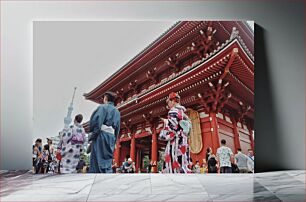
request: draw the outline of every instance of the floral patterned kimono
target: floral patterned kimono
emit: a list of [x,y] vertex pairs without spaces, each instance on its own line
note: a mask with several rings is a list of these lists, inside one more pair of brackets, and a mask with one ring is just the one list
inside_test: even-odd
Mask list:
[[178,104],[176,106],[172,107],[168,113],[168,117],[164,121],[164,127],[160,134],[160,138],[167,140],[167,145],[165,151],[165,168],[164,173],[188,173],[192,171],[188,168],[189,160],[190,162],[189,152],[188,137],[189,131],[191,127],[191,123],[188,117],[185,113],[186,108]]
[[85,131],[82,125],[78,123],[72,125],[67,129],[63,129],[63,130],[60,135],[60,141],[58,147],[61,151],[61,155],[62,157],[60,165],[60,172],[63,173],[76,173],[76,167],[80,159],[81,149],[83,149],[83,144],[79,143],[74,143],[71,141],[72,137],[72,134],[80,133],[83,137],[84,140],[85,138]]

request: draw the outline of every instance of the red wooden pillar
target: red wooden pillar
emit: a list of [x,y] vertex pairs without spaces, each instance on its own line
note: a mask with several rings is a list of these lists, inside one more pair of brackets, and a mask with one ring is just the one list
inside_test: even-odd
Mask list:
[[153,173],[157,173],[157,151],[158,153],[157,148],[157,138],[156,129],[157,128],[153,127],[152,140],[151,155],[151,161],[154,166],[152,167],[152,171]]
[[130,157],[135,163],[136,165],[135,153],[135,148],[136,150],[135,146],[136,147],[135,141],[136,143],[135,136],[133,133],[131,140],[130,149]]
[[234,138],[235,152],[236,154],[238,150],[236,149],[241,148],[239,134],[239,130],[237,126],[237,122],[236,122],[235,118],[232,117],[231,119],[232,119],[233,128]]
[[219,136],[218,128],[218,124],[217,120],[216,113],[211,112],[209,115],[210,117],[211,128],[212,142],[212,147],[213,153],[216,153],[218,147],[220,147]]
[[115,161],[119,167],[120,161],[119,163],[120,159],[120,152],[121,146],[120,141],[121,140],[117,139],[116,144],[116,148],[114,153],[114,157]]

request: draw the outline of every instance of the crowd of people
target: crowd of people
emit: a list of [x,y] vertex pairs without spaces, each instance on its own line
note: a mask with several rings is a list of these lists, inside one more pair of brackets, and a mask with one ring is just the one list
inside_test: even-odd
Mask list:
[[60,140],[55,150],[51,139],[47,138],[47,143],[42,147],[42,139],[38,138],[35,142],[33,146],[33,173],[37,174],[40,173],[72,173],[83,172],[84,167],[86,167],[85,160],[81,158],[81,154],[83,151],[83,145],[85,141],[85,131],[81,123],[84,117],[80,114],[75,116],[74,123],[68,128],[64,128],[59,134]]
[[217,153],[213,154],[212,150],[209,146],[206,151],[206,157],[203,161],[202,166],[197,160],[194,166],[191,162],[191,168],[192,172],[197,174],[204,173],[254,173],[254,157],[253,150],[249,148],[247,154],[242,153],[240,148],[237,149],[237,153],[235,155],[230,148],[226,146],[226,140],[222,139],[221,142],[221,146],[217,149]]
[[[202,165],[197,159],[194,164],[191,158],[190,162],[187,166],[189,170],[188,174],[189,173],[201,174],[208,173],[254,173],[254,155],[252,149],[248,149],[248,153],[246,154],[243,153],[240,148],[237,149],[237,153],[235,155],[230,148],[226,146],[226,140],[221,140],[221,146],[217,150],[216,154],[213,155],[212,148],[208,147],[206,151],[206,156],[202,161]],[[128,155],[122,164],[123,165],[118,165],[113,159],[113,166],[112,164],[113,173],[129,173],[144,172],[151,173],[153,169],[152,168],[158,165],[153,165],[152,162],[148,163],[143,169],[138,168],[138,171],[136,170],[135,163]],[[159,173],[166,173],[167,171],[165,168],[165,161],[163,167],[158,170]]]
[[99,105],[97,109],[93,113],[90,119],[89,138],[89,144],[86,153],[90,154],[90,165],[86,165],[85,161],[81,159],[81,155],[84,149],[85,137],[85,130],[82,125],[83,116],[80,114],[76,115],[73,124],[64,128],[59,133],[60,140],[58,145],[56,145],[56,149],[53,148],[51,139],[48,139],[48,144],[42,146],[42,139],[38,138],[33,146],[33,173],[47,173],[51,172],[66,173],[74,173],[81,172],[86,166],[86,172],[95,173],[112,173],[112,162],[115,145],[120,129],[120,114],[118,110],[114,105],[114,102],[116,98],[116,94],[107,90],[103,97],[103,104]]
[[[127,157],[121,166],[115,164],[113,158],[116,141],[118,137],[120,129],[120,113],[114,105],[116,94],[108,90],[103,97],[103,103],[93,112],[89,122],[89,145],[86,152],[90,155],[90,161],[88,166],[82,158],[81,160],[81,155],[85,141],[85,131],[82,125],[83,116],[80,114],[76,116],[72,125],[63,129],[59,134],[60,140],[56,150],[53,148],[51,139],[47,139],[47,143],[42,147],[42,140],[38,138],[33,146],[33,173],[40,173],[56,172],[61,173],[71,173],[82,172],[83,168],[87,166],[86,172],[93,173],[136,173],[135,163],[132,158]],[[253,151],[249,150],[247,155],[242,153],[239,148],[237,154],[233,154],[232,150],[226,145],[226,140],[221,140],[221,145],[214,155],[211,148],[207,148],[206,155],[202,162],[202,166],[197,160],[194,165],[190,154],[188,139],[192,124],[189,118],[186,114],[186,108],[180,104],[180,97],[176,92],[171,92],[166,102],[169,109],[167,118],[160,118],[164,122],[164,126],[159,135],[159,139],[167,142],[164,154],[163,165],[160,172],[165,173],[254,173],[254,158]],[[149,164],[148,173],[154,165]]]
[[47,145],[46,143],[43,147],[42,140],[43,139],[38,138],[35,142],[32,149],[33,171],[33,173],[39,174],[37,173],[43,173],[54,172],[57,166],[57,162],[55,156],[55,154],[51,139],[47,138]]

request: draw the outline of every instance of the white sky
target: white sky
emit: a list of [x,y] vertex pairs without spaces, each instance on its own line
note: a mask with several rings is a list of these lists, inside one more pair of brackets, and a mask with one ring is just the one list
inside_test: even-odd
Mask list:
[[127,22],[117,21],[65,22],[34,22],[34,118],[34,133],[33,140],[39,137],[44,138],[57,135],[64,125],[64,118],[66,115],[68,106],[71,100],[74,86],[78,88],[76,93],[72,118],[78,113],[83,114],[85,122],[89,119],[92,112],[96,108],[97,104],[84,99],[83,94],[90,91],[110,76],[175,23],[176,22],[166,22],[132,21]]

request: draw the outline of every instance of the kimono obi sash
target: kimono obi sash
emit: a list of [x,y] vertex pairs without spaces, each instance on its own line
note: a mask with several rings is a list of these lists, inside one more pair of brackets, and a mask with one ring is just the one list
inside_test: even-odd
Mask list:
[[114,136],[115,132],[115,131],[113,127],[112,126],[108,126],[104,124],[102,124],[101,129],[101,131],[113,134]]

